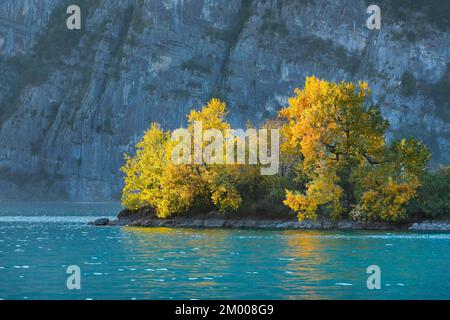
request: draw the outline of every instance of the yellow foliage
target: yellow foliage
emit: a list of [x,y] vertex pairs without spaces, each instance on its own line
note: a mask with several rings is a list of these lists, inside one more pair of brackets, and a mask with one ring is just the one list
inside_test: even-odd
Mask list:
[[[285,188],[296,189],[299,185],[305,188],[298,190],[287,190],[284,204],[297,213],[299,219],[314,219],[323,208],[335,219],[350,215],[351,209],[356,209],[359,218],[370,220],[397,221],[405,217],[405,206],[416,194],[430,154],[423,144],[412,139],[397,141],[390,145],[386,143],[385,134],[388,124],[375,106],[365,106],[366,99],[371,94],[366,82],[356,84],[344,82],[334,83],[308,76],[303,89],[295,89],[295,95],[288,100],[288,106],[280,111],[279,118],[266,123],[265,128],[281,128],[282,132],[282,173],[297,184],[288,183],[278,177],[260,177],[258,165],[228,165],[219,164],[209,165],[202,161],[191,164],[174,165],[169,157],[176,143],[171,140],[170,133],[153,124],[136,146],[136,156],[125,155],[126,164],[122,167],[125,181],[122,197],[122,206],[135,210],[145,206],[152,206],[160,218],[184,213],[194,208],[216,207],[221,212],[236,211],[244,204],[243,190],[250,195],[260,184],[271,185],[274,193],[281,194]],[[188,116],[188,130],[193,134],[200,123],[203,132],[208,129],[216,129],[224,133],[230,126],[226,119],[227,112],[225,103],[217,99],[211,99],[200,111],[192,110]],[[203,141],[203,149],[208,141]]]
[[[286,122],[283,129],[285,139],[282,148],[284,152],[301,155],[302,159],[297,169],[309,180],[303,193],[287,191],[285,204],[298,213],[299,218],[315,218],[320,207],[324,206],[329,208],[333,217],[338,218],[343,213],[347,213],[360,202],[361,206],[372,219],[391,220],[401,219],[404,214],[404,205],[414,196],[419,184],[419,178],[429,157],[426,149],[422,144],[412,140],[403,140],[390,146],[385,142],[385,132],[389,124],[382,117],[377,107],[372,106],[367,108],[364,103],[370,92],[367,82],[360,82],[356,85],[344,82],[334,83],[308,76],[303,90],[295,89],[295,96],[289,99],[287,107],[281,110],[279,114]],[[389,209],[380,209],[384,203]]]
[[125,207],[135,210],[145,205],[150,205],[155,206],[162,196],[160,188],[164,170],[169,162],[169,154],[168,149],[170,138],[169,134],[161,130],[156,124],[152,124],[150,129],[146,131],[143,138],[136,146],[137,148],[135,157],[125,156],[126,163],[121,169],[125,174],[125,184],[122,194],[122,202]]
[[342,188],[336,183],[337,177],[335,176],[327,176],[323,175],[311,181],[306,185],[306,191],[303,193],[294,193],[290,191],[287,191],[286,199],[284,203],[297,213],[299,220],[308,219],[315,219],[316,217],[318,208],[323,205],[328,205],[331,211],[333,217],[338,218],[342,212],[342,208],[340,202],[343,192]]
[[226,104],[220,100],[214,98],[209,101],[207,105],[203,106],[200,111],[192,110],[188,116],[188,129],[192,129],[193,124],[196,122],[201,122],[202,124],[203,130],[212,129],[217,129],[223,131],[231,127],[225,120],[227,113],[226,108]]
[[360,208],[366,213],[369,220],[374,220],[378,217],[385,221],[395,221],[400,220],[406,217],[406,211],[404,205],[415,196],[417,189],[420,185],[417,177],[408,182],[399,183],[394,182],[392,178],[388,178],[388,182],[375,189],[371,189],[363,193],[361,197]]
[[[170,156],[175,144],[170,137],[170,132],[164,132],[156,124],[152,124],[150,129],[146,131],[141,141],[136,145],[137,149],[135,157],[125,156],[126,164],[121,168],[125,175],[125,184],[122,194],[122,205],[132,210],[136,210],[144,206],[150,206],[154,208],[158,217],[162,218],[185,213],[195,206],[208,206],[213,205],[221,212],[238,210],[242,202],[242,198],[236,187],[238,182],[237,178],[244,171],[238,166],[227,165],[185,164],[176,165],[171,162]],[[192,111],[188,116],[188,130],[193,133],[195,123],[201,123],[203,131],[212,128],[224,131],[231,127],[225,120],[226,112],[226,104],[217,99],[213,99],[199,111]],[[256,170],[250,170],[247,174],[256,174]]]

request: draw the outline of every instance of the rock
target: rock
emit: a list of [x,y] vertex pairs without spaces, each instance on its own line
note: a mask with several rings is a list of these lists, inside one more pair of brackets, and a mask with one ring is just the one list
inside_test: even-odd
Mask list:
[[409,227],[409,230],[418,230],[420,228],[418,223],[414,223],[413,225]]
[[279,228],[298,228],[300,227],[300,223],[297,221],[284,221],[282,222],[277,224],[276,226]]
[[442,231],[447,232],[445,231],[450,231],[450,223],[448,222],[443,222],[424,220],[426,221],[424,221],[420,223],[413,223],[408,229],[412,231],[438,231],[436,232]]
[[260,228],[267,229],[278,228],[278,221],[268,220],[262,220],[258,221],[258,228]]
[[109,224],[110,220],[107,218],[101,218],[97,219],[92,223],[96,226],[104,226]]
[[155,212],[154,208],[148,207],[144,207],[136,211],[128,210],[130,209],[125,209],[120,212],[117,217],[117,222],[114,223],[117,225],[139,225],[142,221],[141,222],[138,220],[147,220],[156,219]]
[[[256,125],[275,115],[293,94],[292,87],[302,87],[306,75],[314,74],[326,80],[368,80],[373,93],[368,103],[379,104],[383,114],[390,122],[390,135],[403,130],[431,143],[434,163],[450,163],[450,140],[446,102],[439,102],[424,91],[434,92],[448,74],[447,67],[450,32],[439,28],[435,20],[425,14],[418,18],[414,8],[403,7],[399,15],[387,5],[381,8],[393,23],[383,23],[381,33],[368,30],[364,23],[367,18],[364,4],[359,0],[335,1],[245,1],[241,0],[139,1],[130,0],[84,1],[82,16],[86,19],[79,34],[80,41],[69,41],[72,47],[48,51],[37,38],[44,39],[58,48],[70,32],[48,32],[63,29],[58,12],[65,13],[64,0],[19,1],[1,0],[0,5],[0,141],[1,151],[0,198],[57,196],[75,200],[106,200],[121,192],[123,152],[129,153],[150,122],[160,122],[165,130],[185,125],[186,110],[206,104],[206,99],[220,91],[229,103],[229,120],[233,127],[244,128],[248,119]],[[422,89],[407,96],[400,94],[402,73],[410,70]],[[34,70],[40,80],[23,76],[15,66],[23,63],[25,70]],[[441,1],[435,12],[446,12],[446,1]],[[422,12],[428,11],[425,1],[417,1]],[[27,176],[33,177],[23,185],[16,182]],[[134,8],[131,15],[125,13],[132,4]],[[3,60],[15,56],[16,62]],[[186,106],[182,108],[164,108],[168,106]],[[47,56],[57,50],[59,55]],[[157,28],[151,26],[160,20]],[[264,74],[264,83],[258,82]]]
[[122,209],[124,210],[120,211],[117,217],[119,219],[127,218],[128,217],[132,215],[133,213],[134,212],[128,209]]
[[327,220],[323,220],[321,224],[322,228],[325,229],[331,229],[333,227],[333,223],[331,221]]
[[205,219],[204,221],[204,225],[205,227],[214,228],[224,227],[225,225],[225,219]]
[[116,219],[115,220],[111,220],[109,223],[109,226],[122,226],[126,224],[122,224],[121,221],[120,221]]
[[215,212],[211,212],[205,215],[199,214],[194,214],[190,216],[178,216],[173,218],[163,219],[157,218],[153,209],[146,207],[137,211],[123,210],[118,214],[118,219],[110,221],[108,218],[101,218],[89,223],[89,225],[103,226],[104,225],[117,226],[156,227],[205,228],[246,228],[269,229],[355,229],[378,230],[390,230],[407,229],[413,231],[428,231],[445,232],[450,231],[450,221],[441,221],[426,220],[420,223],[416,222],[408,227],[405,225],[392,225],[385,223],[378,222],[372,223],[367,222],[363,223],[351,220],[344,220],[336,222],[326,218],[322,218],[317,220],[308,220],[298,221],[296,217],[270,218],[265,218],[249,216],[240,218],[235,215],[231,215]]
[[254,228],[259,226],[259,222],[255,220],[247,220],[243,221],[243,227],[246,228]]
[[140,209],[137,214],[142,218],[156,218],[156,214],[154,208],[147,206]]
[[337,227],[340,229],[353,229],[355,225],[355,223],[351,221],[340,221],[337,223]]

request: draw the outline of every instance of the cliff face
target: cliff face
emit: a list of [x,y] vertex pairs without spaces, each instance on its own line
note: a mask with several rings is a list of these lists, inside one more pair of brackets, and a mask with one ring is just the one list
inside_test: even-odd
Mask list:
[[[154,121],[169,129],[185,124],[185,115],[190,109],[199,107],[212,96],[223,98],[228,102],[232,124],[237,127],[244,126],[248,118],[256,124],[273,115],[286,103],[294,88],[302,86],[306,75],[313,75],[330,80],[367,80],[372,89],[372,103],[378,104],[392,125],[388,137],[413,136],[424,140],[433,150],[433,165],[450,163],[450,113],[449,109],[450,75],[450,38],[447,3],[436,1],[399,1],[381,1],[382,25],[380,30],[368,30],[366,9],[369,4],[359,0],[326,1],[290,0],[112,0],[29,0],[25,1],[5,0],[0,3],[0,198],[65,198],[73,200],[104,200],[119,197],[122,183],[119,169],[123,162],[123,153],[130,151],[145,129]],[[82,8],[83,22],[81,31],[66,30],[66,7],[76,3]]]

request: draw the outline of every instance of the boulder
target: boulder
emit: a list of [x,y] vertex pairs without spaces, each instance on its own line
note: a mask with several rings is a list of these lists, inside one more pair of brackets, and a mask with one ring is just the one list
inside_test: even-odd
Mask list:
[[132,211],[128,209],[124,209],[118,214],[117,218],[120,219],[126,218],[133,214],[133,211]]
[[204,225],[205,227],[209,227],[213,228],[214,227],[224,227],[225,223],[225,219],[205,219],[204,221]]
[[107,218],[101,218],[97,219],[92,223],[96,226],[104,226],[109,224],[110,220]]

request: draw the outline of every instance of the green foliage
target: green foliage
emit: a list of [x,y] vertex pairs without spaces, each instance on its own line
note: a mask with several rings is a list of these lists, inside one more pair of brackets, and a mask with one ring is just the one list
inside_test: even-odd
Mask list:
[[408,210],[411,214],[416,213],[420,213],[427,217],[433,218],[437,217],[450,216],[450,167],[443,167],[434,172],[429,172],[425,174],[422,180],[422,184],[418,191],[417,197],[412,202],[408,208]]
[[286,175],[280,174],[272,176],[260,176],[258,172],[253,175],[251,180],[244,179],[241,175],[237,188],[242,195],[243,203],[236,213],[239,215],[246,216],[277,216],[290,214],[292,211],[283,204],[286,189],[294,188],[299,186],[295,184],[292,178]]

